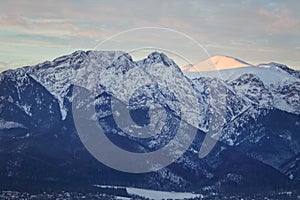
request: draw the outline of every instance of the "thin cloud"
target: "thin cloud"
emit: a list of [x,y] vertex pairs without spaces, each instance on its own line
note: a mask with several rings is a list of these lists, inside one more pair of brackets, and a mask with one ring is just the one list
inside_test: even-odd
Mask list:
[[[257,0],[251,1],[243,0],[238,3],[234,0],[222,1],[215,0],[211,1],[159,1],[155,2],[149,1],[94,1],[90,0],[84,1],[55,1],[46,0],[42,2],[35,0],[19,0],[1,1],[0,12],[0,42],[6,48],[2,48],[2,54],[9,54],[9,46],[21,45],[25,48],[15,50],[16,57],[24,53],[26,45],[31,52],[39,46],[45,47],[70,48],[74,49],[83,48],[93,48],[98,42],[106,39],[110,36],[131,28],[155,26],[171,28],[187,34],[206,46],[212,54],[221,53],[227,55],[245,57],[249,60],[275,60],[285,58],[284,61],[299,59],[297,55],[299,49],[300,19],[299,11],[300,1],[261,1]],[[178,41],[177,43],[171,45],[178,48],[186,46]],[[129,42],[136,42],[129,38],[123,38]],[[144,39],[137,42],[147,42],[147,38]],[[29,35],[20,39],[20,35]],[[197,52],[191,52],[197,58]],[[3,55],[2,59],[7,58]],[[157,41],[162,43],[165,41]]]
[[268,32],[274,34],[282,33],[286,33],[288,30],[291,34],[291,32],[300,33],[300,20],[294,16],[293,17],[292,10],[286,9],[281,9],[280,11],[274,10],[260,9],[258,14],[262,15],[262,19],[265,20],[265,24],[264,29]]

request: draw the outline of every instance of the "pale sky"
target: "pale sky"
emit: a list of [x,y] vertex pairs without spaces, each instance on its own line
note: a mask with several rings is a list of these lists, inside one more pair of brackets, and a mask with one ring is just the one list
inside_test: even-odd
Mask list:
[[[222,0],[192,1],[167,0],[161,1],[129,1],[124,0],[110,1],[90,1],[36,0],[0,0],[0,71],[10,68],[36,64],[46,60],[51,60],[59,56],[71,53],[76,50],[86,50],[90,49],[107,50],[114,45],[109,44],[96,46],[112,36],[126,30],[145,27],[160,27],[174,30],[187,35],[197,41],[211,55],[226,55],[238,58],[250,63],[260,63],[272,61],[282,63],[296,69],[300,70],[300,0],[277,1],[245,0],[238,1],[234,0],[220,1]],[[176,34],[165,37],[160,36],[164,34],[150,32],[157,37],[149,37],[149,31],[135,33],[130,32],[115,40],[122,43],[119,50],[126,50],[143,46],[153,46],[154,43],[161,44],[170,51],[180,50],[189,56],[189,60],[194,63],[204,60],[203,53],[190,45],[186,39],[176,39]]]

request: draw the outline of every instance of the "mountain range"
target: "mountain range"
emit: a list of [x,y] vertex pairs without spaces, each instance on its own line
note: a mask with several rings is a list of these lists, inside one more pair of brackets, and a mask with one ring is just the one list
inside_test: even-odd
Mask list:
[[[249,193],[267,191],[296,190],[300,187],[300,72],[282,64],[274,63],[260,64],[255,66],[235,58],[223,56],[216,56],[199,64],[180,67],[163,53],[153,52],[144,59],[135,62],[129,54],[119,51],[76,51],[76,52],[33,66],[28,66],[0,73],[0,185],[2,189],[22,189],[77,188],[82,186],[103,185],[114,185],[172,191],[189,191],[203,193]],[[147,152],[160,148],[173,137],[181,114],[170,90],[177,85],[190,84],[201,106],[195,118],[189,119],[190,124],[197,132],[195,139],[186,152],[172,164],[155,172],[140,174],[131,174],[112,169],[97,161],[86,149],[79,138],[72,115],[72,97],[74,90],[74,80],[81,85],[97,89],[98,95],[94,101],[99,123],[104,126],[107,137],[117,145],[134,152]],[[160,68],[168,70],[168,74],[163,74],[162,79],[174,79],[174,83],[165,89],[153,86],[137,89],[131,100],[131,117],[138,124],[147,124],[149,102],[157,102],[162,105],[169,104],[165,108],[167,115],[165,128],[161,138],[142,139],[130,136],[115,123],[110,105],[112,94],[105,89],[112,88],[113,92],[120,93],[126,96],[126,91],[130,91],[135,85],[127,84],[117,88],[128,74],[138,69],[140,73],[155,73]],[[203,158],[199,158],[198,152],[205,137],[213,123],[213,116],[217,116],[218,120],[225,123],[217,143],[209,154]],[[185,111],[194,110],[193,105],[184,102],[180,107]],[[180,98],[189,97],[184,93],[180,93]],[[160,116],[153,114],[154,119]],[[149,99],[143,105],[144,99]]]

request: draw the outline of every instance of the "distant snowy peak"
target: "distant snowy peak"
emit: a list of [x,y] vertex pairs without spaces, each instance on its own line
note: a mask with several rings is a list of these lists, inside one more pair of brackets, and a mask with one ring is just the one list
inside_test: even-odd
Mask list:
[[193,65],[192,64],[183,66],[180,67],[183,72],[191,72],[206,71],[210,71],[226,69],[230,69],[234,68],[251,66],[252,65],[248,63],[239,59],[228,56],[214,56],[206,60]]
[[202,77],[218,78],[229,82],[239,78],[240,77],[245,74],[251,74],[257,77],[267,86],[276,86],[281,85],[285,83],[299,82],[300,72],[292,69],[284,65],[276,63],[270,63],[266,64],[261,64],[254,66],[253,65],[234,68],[216,70],[206,71],[202,71],[194,72],[184,71],[184,74],[188,77],[192,79]]

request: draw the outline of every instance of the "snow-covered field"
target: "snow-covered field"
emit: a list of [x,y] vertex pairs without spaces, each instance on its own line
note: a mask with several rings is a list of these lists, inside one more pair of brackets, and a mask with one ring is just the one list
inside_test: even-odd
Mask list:
[[182,199],[189,198],[202,197],[202,195],[200,194],[189,193],[177,192],[172,192],[160,191],[144,189],[136,188],[126,188],[128,194],[138,195],[143,197],[152,199],[156,200],[165,199]]
[[99,185],[95,185],[96,187],[103,188],[109,188],[120,189],[125,188],[128,194],[131,195],[135,195],[155,200],[168,199],[183,199],[194,198],[198,197],[203,198],[203,195],[201,194],[190,193],[184,192],[161,191],[145,189],[129,187],[113,186]]

